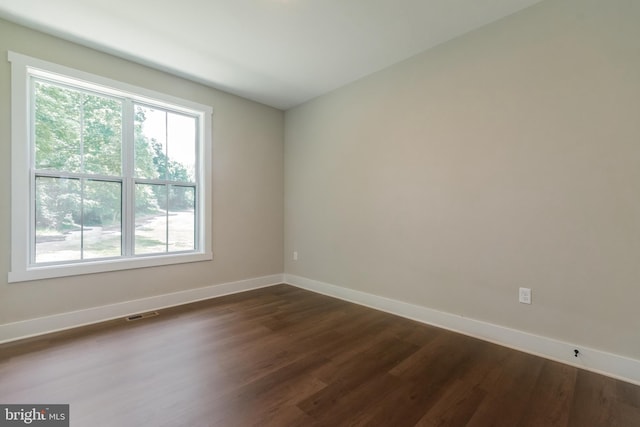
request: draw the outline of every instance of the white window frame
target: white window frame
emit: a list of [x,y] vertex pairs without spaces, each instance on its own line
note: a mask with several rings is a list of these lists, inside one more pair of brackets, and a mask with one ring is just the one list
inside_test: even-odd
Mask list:
[[[9,283],[60,277],[212,260],[211,213],[211,139],[212,107],[67,67],[10,51],[7,58],[11,63],[11,126],[11,150],[11,270],[8,274]],[[32,241],[35,237],[32,230],[33,214],[32,198],[33,139],[30,128],[31,113],[30,81],[32,76],[53,77],[59,82],[68,82],[75,86],[81,81],[82,87],[108,95],[130,98],[134,101],[157,106],[198,116],[200,139],[198,145],[196,172],[199,176],[196,194],[196,250],[187,252],[143,255],[128,255],[111,259],[75,261],[69,263],[35,264],[31,262]],[[126,233],[123,221],[123,239],[132,238],[132,230]],[[130,206],[127,212],[123,211],[122,216],[134,216]],[[133,159],[124,157],[125,164]],[[127,190],[123,187],[123,195]]]

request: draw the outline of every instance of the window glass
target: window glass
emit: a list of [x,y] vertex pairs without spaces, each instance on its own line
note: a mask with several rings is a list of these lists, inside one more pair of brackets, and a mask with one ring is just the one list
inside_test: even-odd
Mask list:
[[81,184],[79,179],[68,179],[45,177],[37,177],[35,184],[35,263],[76,260],[81,260],[81,213],[82,207]]
[[135,254],[145,254],[162,253],[167,251],[167,189],[166,185],[143,184],[136,184],[135,226]]
[[195,226],[196,222],[195,209],[195,188],[184,186],[169,186],[168,215],[168,251],[179,251],[192,250],[196,249],[195,244]]

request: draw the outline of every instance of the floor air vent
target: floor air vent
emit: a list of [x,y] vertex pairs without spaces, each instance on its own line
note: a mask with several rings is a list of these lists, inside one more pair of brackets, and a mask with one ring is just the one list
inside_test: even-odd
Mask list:
[[149,312],[131,315],[126,318],[126,321],[135,321],[151,317],[157,316],[159,313],[156,311],[151,311],[153,312]]

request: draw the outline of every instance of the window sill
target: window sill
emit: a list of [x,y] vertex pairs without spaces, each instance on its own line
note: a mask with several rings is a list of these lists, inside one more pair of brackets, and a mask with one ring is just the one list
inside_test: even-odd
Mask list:
[[13,271],[8,273],[8,282],[11,283],[55,278],[115,271],[121,271],[134,269],[188,263],[205,261],[209,261],[213,259],[212,253],[186,253],[184,254],[156,255],[123,259],[104,260],[79,264],[51,265],[31,267],[23,271]]

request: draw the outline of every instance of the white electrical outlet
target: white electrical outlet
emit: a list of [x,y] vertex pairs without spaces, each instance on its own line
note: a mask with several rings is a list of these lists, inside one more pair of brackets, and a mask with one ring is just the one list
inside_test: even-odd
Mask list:
[[519,302],[525,304],[530,304],[532,303],[531,290],[530,288],[521,288],[523,287],[519,288]]
[[293,260],[296,261],[298,260],[298,253],[297,251],[293,251]]

